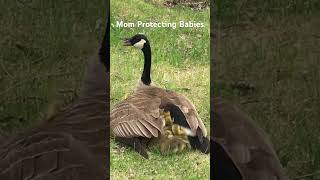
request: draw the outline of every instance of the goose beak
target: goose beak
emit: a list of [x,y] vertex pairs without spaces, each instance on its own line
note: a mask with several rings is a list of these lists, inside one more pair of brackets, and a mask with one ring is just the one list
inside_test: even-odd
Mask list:
[[123,46],[132,46],[132,45],[129,38],[124,38],[123,41]]

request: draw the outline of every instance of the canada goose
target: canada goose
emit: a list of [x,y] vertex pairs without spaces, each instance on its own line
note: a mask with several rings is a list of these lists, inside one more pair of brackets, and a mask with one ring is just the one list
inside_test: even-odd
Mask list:
[[188,134],[188,139],[190,142],[192,148],[197,149],[204,153],[209,153],[209,141],[206,137],[208,133],[193,104],[184,96],[175,92],[163,89],[153,85],[150,77],[151,67],[151,48],[148,39],[143,34],[138,34],[130,38],[126,38],[124,41],[124,46],[133,46],[141,50],[144,55],[144,68],[141,76],[141,80],[138,84],[134,93],[126,99],[114,106],[111,112],[111,120],[110,125],[112,132],[115,137],[115,140],[131,146],[144,157],[148,158],[147,149],[146,151],[147,142],[152,138],[156,138],[163,133],[163,130],[165,123],[161,113],[162,110],[169,111],[174,120],[174,123],[190,130],[191,134]]
[[[0,179],[4,180],[27,179],[32,180],[41,179],[64,180],[85,180],[90,179],[94,180],[105,179],[109,176],[106,165],[109,160],[109,156],[106,150],[109,144],[106,140],[108,136],[109,127],[106,126],[106,121],[109,116],[107,109],[109,109],[109,105],[108,101],[109,95],[106,89],[108,86],[107,82],[108,74],[106,68],[102,63],[104,55],[91,59],[89,68],[85,76],[85,80],[82,86],[82,94],[77,100],[52,116],[50,121],[44,121],[32,128],[7,139],[0,144]],[[107,29],[104,42],[101,47],[101,53],[107,55],[109,46],[106,41],[109,37],[109,22]]]
[[235,179],[254,180],[259,179],[288,180],[283,168],[272,145],[264,131],[255,125],[249,117],[235,106],[220,98],[211,98],[212,107],[211,112],[211,117],[213,117],[214,125],[214,130],[211,136],[211,145],[214,150],[213,161],[217,163],[213,172],[213,177],[217,179]]

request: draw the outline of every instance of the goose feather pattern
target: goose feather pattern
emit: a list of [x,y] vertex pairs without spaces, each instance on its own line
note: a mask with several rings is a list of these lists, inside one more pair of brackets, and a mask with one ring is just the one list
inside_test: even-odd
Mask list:
[[144,86],[143,88],[139,88],[129,97],[123,101],[115,105],[111,112],[111,121],[110,125],[114,135],[121,137],[148,137],[146,138],[158,137],[162,131],[164,124],[164,120],[161,115],[162,107],[166,104],[173,104],[179,107],[185,116],[187,122],[193,133],[196,133],[197,128],[200,128],[202,132],[205,137],[207,136],[207,131],[194,106],[185,96],[175,93],[175,92],[163,89],[153,86]]
[[[224,150],[227,155],[233,162],[241,174],[243,180],[254,180],[258,179],[265,180],[288,180],[287,176],[273,147],[273,146],[266,133],[253,122],[251,118],[234,105],[220,98],[211,98],[213,108],[211,111],[214,121],[214,125],[215,129],[211,135],[214,142],[219,144]],[[217,162],[219,163],[223,164],[225,162]]]

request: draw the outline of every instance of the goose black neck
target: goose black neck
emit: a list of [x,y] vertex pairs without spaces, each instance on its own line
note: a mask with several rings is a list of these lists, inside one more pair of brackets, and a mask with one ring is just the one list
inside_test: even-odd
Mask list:
[[110,18],[109,16],[106,29],[103,40],[101,46],[99,50],[99,53],[100,61],[103,63],[107,70],[107,72],[110,72],[110,62],[108,58],[110,57],[110,41],[109,43],[110,35]]
[[146,85],[150,85],[151,83],[151,79],[150,75],[151,71],[151,48],[149,44],[150,43],[146,43],[144,47],[142,49],[144,56],[144,67],[143,72],[141,77],[141,81]]

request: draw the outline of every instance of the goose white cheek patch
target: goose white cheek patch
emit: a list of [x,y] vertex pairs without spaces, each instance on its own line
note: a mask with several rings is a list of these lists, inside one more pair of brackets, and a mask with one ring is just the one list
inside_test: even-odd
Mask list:
[[143,45],[147,42],[143,39],[141,39],[141,40],[133,45],[135,47],[141,49],[145,46]]

